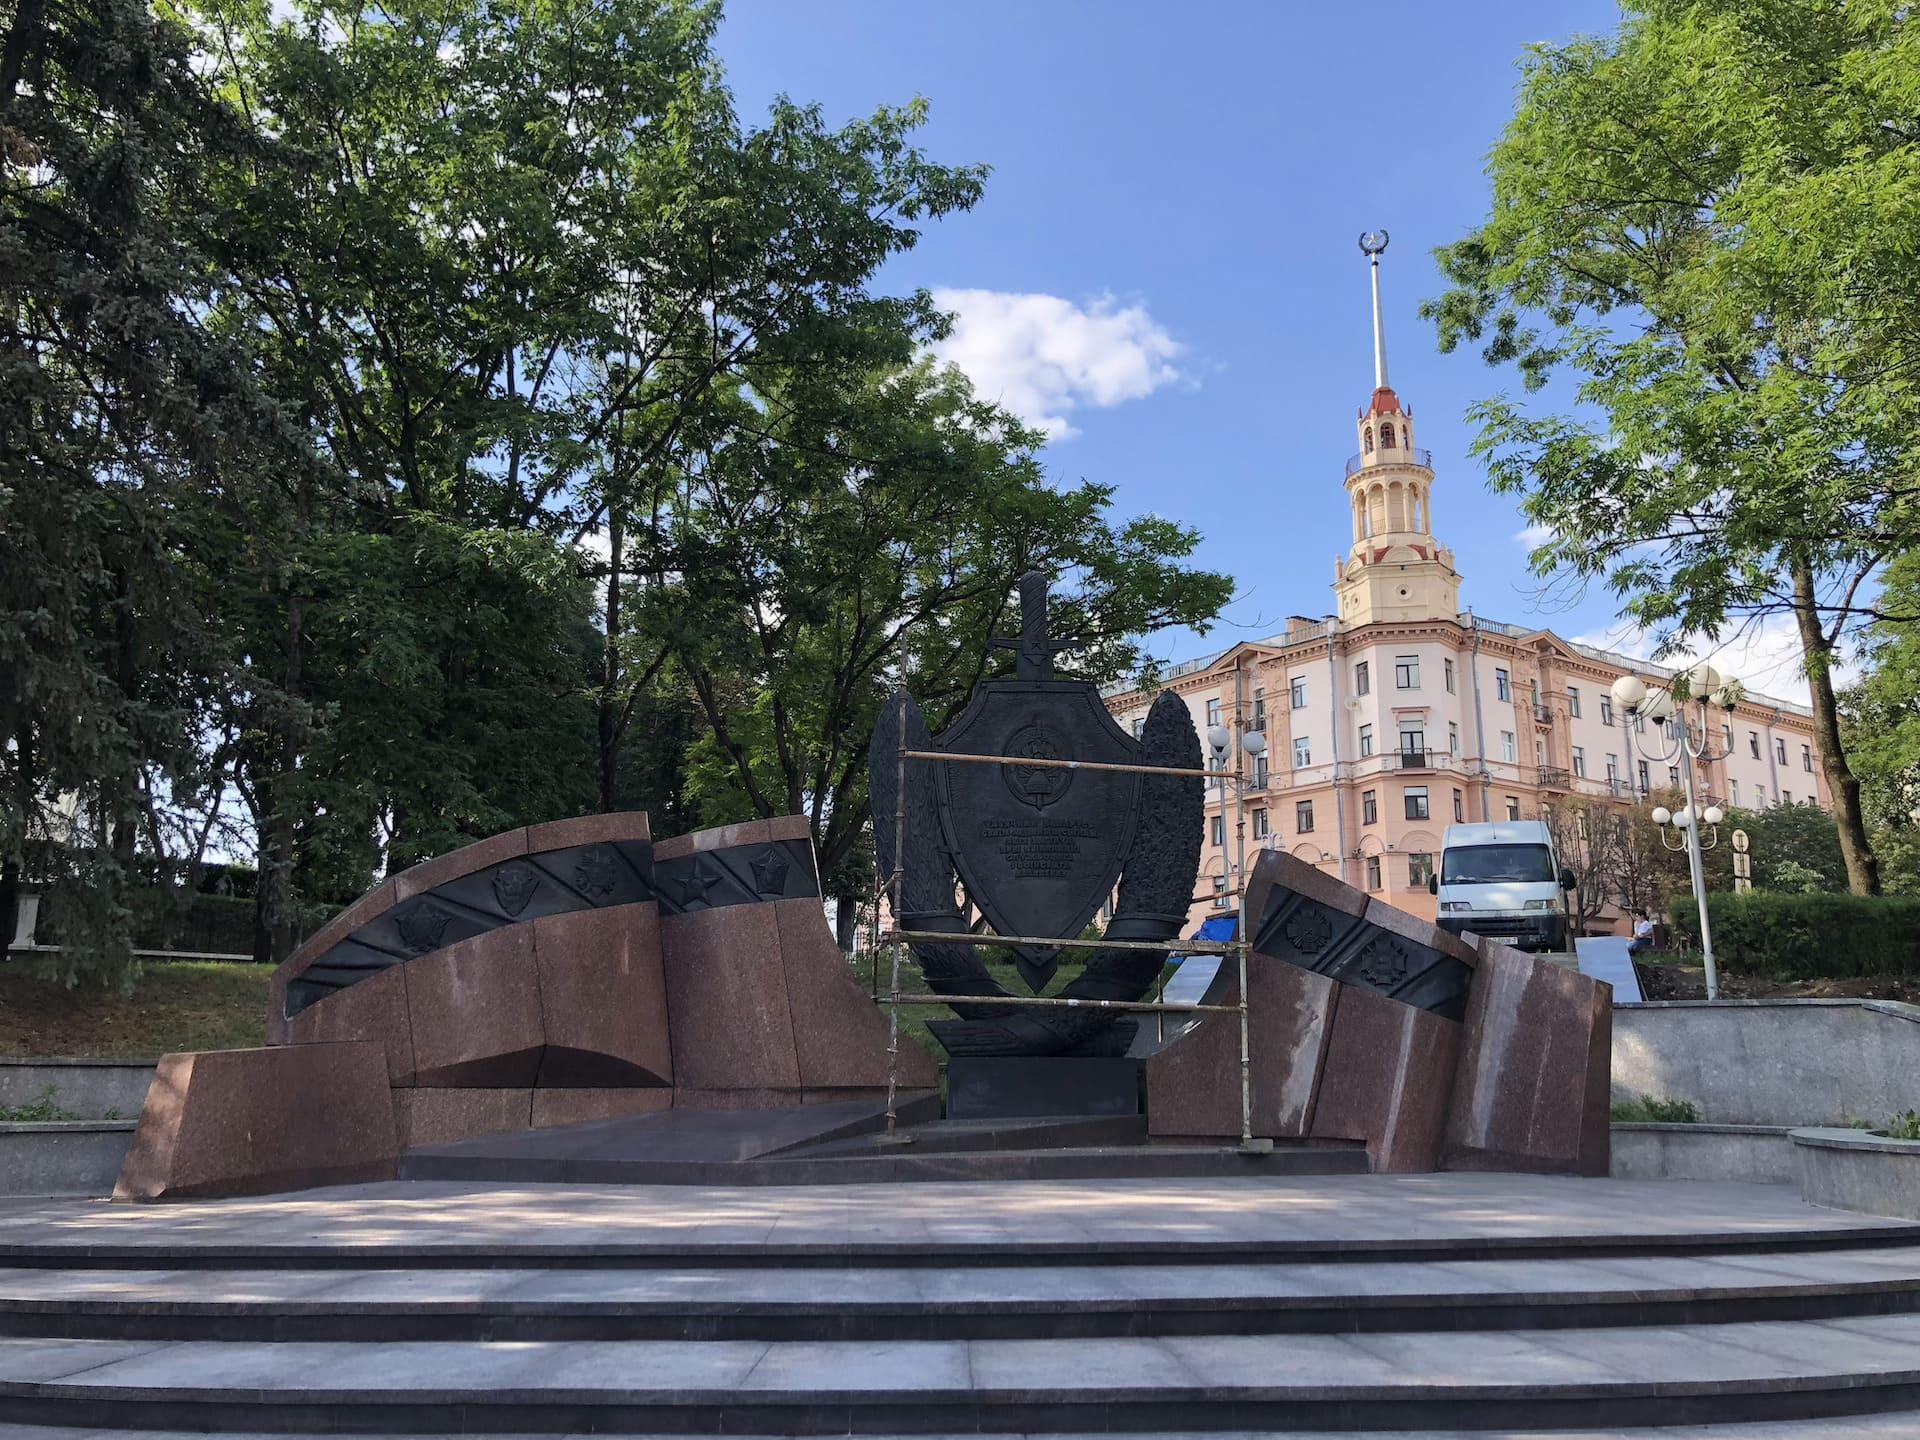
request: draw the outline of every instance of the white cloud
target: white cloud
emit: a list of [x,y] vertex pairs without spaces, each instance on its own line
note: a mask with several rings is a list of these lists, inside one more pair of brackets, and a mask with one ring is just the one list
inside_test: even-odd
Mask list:
[[1536,548],[1553,538],[1554,532],[1550,527],[1537,522],[1528,525],[1513,535],[1514,541],[1529,550]]
[[1078,434],[1069,417],[1081,407],[1106,408],[1142,398],[1185,378],[1177,363],[1187,350],[1139,304],[1121,306],[1110,294],[1081,305],[1049,294],[946,288],[933,291],[935,302],[956,316],[952,334],[933,348],[937,357],[965,372],[982,398],[998,403],[1057,440]]
[[[1793,616],[1777,613],[1743,625],[1719,641],[1697,642],[1658,663],[1673,669],[1684,669],[1706,659],[1724,674],[1739,680],[1751,698],[1776,698],[1804,705],[1810,704],[1810,690],[1802,668],[1803,652]],[[1612,628],[1571,637],[1575,643],[1611,650],[1633,658],[1652,659],[1658,637],[1626,621]],[[1857,666],[1844,657],[1834,672],[1836,688],[1852,683],[1858,676]]]

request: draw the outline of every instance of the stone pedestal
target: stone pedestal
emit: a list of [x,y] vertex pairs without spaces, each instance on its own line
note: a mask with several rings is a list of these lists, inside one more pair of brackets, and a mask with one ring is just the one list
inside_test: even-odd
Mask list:
[[955,1120],[1068,1117],[1132,1116],[1141,1113],[1141,1062],[1131,1058],[1079,1057],[955,1057],[948,1062],[948,1118]]

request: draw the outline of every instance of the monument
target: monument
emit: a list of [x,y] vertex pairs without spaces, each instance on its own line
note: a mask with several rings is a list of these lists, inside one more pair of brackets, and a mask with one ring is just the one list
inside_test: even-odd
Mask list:
[[[1093,682],[1055,678],[1052,656],[1073,643],[1047,634],[1047,578],[1034,571],[1021,579],[1022,634],[994,645],[1016,651],[1015,678],[985,682],[939,736],[929,735],[920,707],[902,691],[884,709],[870,748],[870,796],[880,876],[930,989],[949,998],[958,1019],[928,1026],[947,1053],[950,1115],[1139,1114],[1139,1064],[1126,1058],[1139,1022],[1099,1008],[968,1005],[968,997],[1009,995],[988,970],[979,944],[936,938],[972,936],[960,896],[1009,944],[1021,979],[1036,994],[1055,976],[1064,940],[1075,940],[1105,907],[1112,911],[1100,938],[1129,944],[1092,950],[1081,973],[1060,992],[1066,1000],[1138,1001],[1152,989],[1172,941],[1185,923],[1198,871],[1203,802],[1200,743],[1187,707],[1175,695],[1161,695],[1136,741],[1113,720]],[[1181,772],[1154,776],[1142,766]]]

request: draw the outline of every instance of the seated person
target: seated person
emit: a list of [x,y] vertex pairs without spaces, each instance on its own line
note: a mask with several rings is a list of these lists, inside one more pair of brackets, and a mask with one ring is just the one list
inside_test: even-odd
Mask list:
[[1633,937],[1628,948],[1629,956],[1638,956],[1651,948],[1654,936],[1654,925],[1650,917],[1643,913],[1636,911],[1633,927]]

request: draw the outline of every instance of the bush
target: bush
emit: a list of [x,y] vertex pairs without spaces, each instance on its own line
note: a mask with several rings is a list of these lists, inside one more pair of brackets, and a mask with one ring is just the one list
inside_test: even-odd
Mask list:
[[1664,1099],[1648,1096],[1639,1096],[1630,1100],[1614,1102],[1611,1107],[1611,1120],[1618,1122],[1683,1124],[1699,1123],[1698,1112],[1692,1102],[1682,1099]]
[[[1844,979],[1872,975],[1920,975],[1920,897],[1864,897],[1847,894],[1800,894],[1754,891],[1741,894],[1709,894],[1708,901],[1717,961],[1724,967],[1783,980]],[[1669,915],[1676,937],[1688,947],[1699,947],[1697,911],[1689,898],[1674,902]]]

